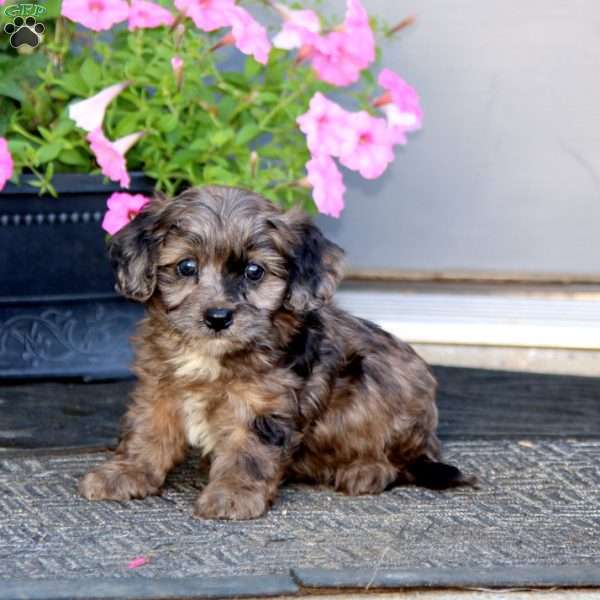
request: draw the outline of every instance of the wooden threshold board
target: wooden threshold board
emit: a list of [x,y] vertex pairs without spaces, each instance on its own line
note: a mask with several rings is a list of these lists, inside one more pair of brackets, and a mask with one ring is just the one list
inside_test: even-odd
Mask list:
[[[484,439],[518,439],[576,437],[600,438],[600,378],[548,375],[443,367],[434,367],[439,382],[438,401],[440,416],[440,434],[443,440]],[[0,452],[56,448],[110,448],[116,445],[120,419],[125,410],[129,393],[133,385],[132,381],[99,383],[51,382],[0,385]]]

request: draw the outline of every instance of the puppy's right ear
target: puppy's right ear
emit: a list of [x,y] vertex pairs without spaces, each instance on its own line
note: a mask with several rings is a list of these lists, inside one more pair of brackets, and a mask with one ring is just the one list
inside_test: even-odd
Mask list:
[[134,219],[112,237],[109,247],[109,257],[116,275],[117,282],[115,287],[124,297],[140,302],[145,302],[153,295],[156,285],[157,276],[156,269],[156,255],[158,247],[164,236],[160,233],[160,216],[166,200],[164,196],[159,195],[146,205]]

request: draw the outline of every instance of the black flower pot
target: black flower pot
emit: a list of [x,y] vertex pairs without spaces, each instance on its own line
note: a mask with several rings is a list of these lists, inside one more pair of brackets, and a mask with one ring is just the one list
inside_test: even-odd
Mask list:
[[[29,378],[82,377],[86,380],[128,377],[131,354],[128,340],[143,309],[118,297],[114,290],[114,277],[107,258],[105,236],[101,226],[108,196],[121,188],[113,184],[106,184],[101,176],[75,175],[57,175],[53,182],[60,197],[38,196],[37,189],[27,184],[27,176],[18,187],[9,183],[0,194],[0,378],[24,379]],[[151,181],[139,175],[132,175],[129,193],[151,194],[153,186]]]

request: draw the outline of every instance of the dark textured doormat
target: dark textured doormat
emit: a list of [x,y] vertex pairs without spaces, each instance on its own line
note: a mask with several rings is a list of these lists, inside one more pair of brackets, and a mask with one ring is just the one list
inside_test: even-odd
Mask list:
[[[268,517],[248,522],[199,521],[191,518],[192,502],[203,482],[191,460],[170,477],[162,496],[124,503],[89,503],[75,495],[77,477],[106,457],[100,453],[27,454],[6,452],[0,459],[0,599],[20,597],[41,598],[173,598],[278,595],[306,592],[306,588],[493,587],[518,586],[599,586],[600,578],[600,440],[563,440],[547,441],[451,441],[446,446],[446,457],[480,477],[481,489],[436,492],[410,487],[398,488],[376,497],[347,498],[325,489],[288,485]],[[128,569],[129,562],[141,556],[149,562],[135,569]]]

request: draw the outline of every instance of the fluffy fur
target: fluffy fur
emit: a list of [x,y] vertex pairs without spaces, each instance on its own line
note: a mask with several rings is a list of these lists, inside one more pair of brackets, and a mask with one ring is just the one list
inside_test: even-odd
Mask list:
[[[425,362],[410,347],[369,322],[350,315],[336,307],[331,298],[342,275],[342,250],[325,237],[302,212],[284,212],[254,193],[230,188],[211,187],[190,190],[171,200],[156,198],[112,240],[110,251],[120,290],[125,296],[147,304],[147,313],[135,340],[137,385],[124,423],[122,439],[113,459],[87,474],[80,482],[80,493],[90,500],[139,498],[158,493],[169,471],[184,458],[189,445],[198,446],[210,461],[209,482],[196,500],[194,515],[205,518],[246,519],[261,516],[272,503],[283,478],[323,483],[349,495],[379,493],[393,485],[410,482],[437,488],[470,483],[456,468],[440,463],[435,396],[436,382]],[[234,311],[231,325],[218,331],[208,326],[207,309],[224,308]],[[254,281],[247,275],[249,262],[265,270],[260,280]],[[190,264],[198,269],[190,276]]]

